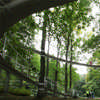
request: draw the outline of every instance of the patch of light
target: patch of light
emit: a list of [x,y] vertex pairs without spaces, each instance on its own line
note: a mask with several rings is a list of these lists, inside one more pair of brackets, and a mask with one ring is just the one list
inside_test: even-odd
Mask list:
[[88,67],[78,65],[74,65],[72,66],[78,70],[75,71],[79,74],[84,75],[82,74],[87,74],[88,73],[87,68]]

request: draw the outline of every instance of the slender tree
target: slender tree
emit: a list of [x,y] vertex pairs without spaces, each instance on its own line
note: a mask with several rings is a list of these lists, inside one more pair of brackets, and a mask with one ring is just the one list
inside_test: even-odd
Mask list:
[[[47,55],[47,67],[46,74],[46,78],[48,78],[49,70],[49,57]],[[50,40],[51,42],[50,37],[50,33],[48,33],[48,49],[47,53],[49,56],[50,44]]]
[[70,86],[69,86],[71,90],[72,86],[72,58],[73,54],[72,51],[73,53],[72,49],[73,45],[72,47],[72,37],[71,40],[71,47],[70,45],[71,49],[70,51],[71,53],[70,62],[71,60],[70,67]]
[[[59,62],[58,59],[57,60],[56,63],[55,78],[54,91],[54,96],[58,96],[56,94],[57,90],[57,86],[58,74],[58,66]],[[59,58],[60,50],[60,41],[58,37],[57,50],[57,58],[58,58]]]
[[68,63],[67,65],[68,55],[69,45],[70,39],[69,41],[70,37],[70,34],[68,32],[68,41],[66,43],[66,57],[65,70],[65,94],[67,94],[68,84]]
[[40,72],[40,76],[39,81],[40,85],[38,91],[38,96],[44,96],[45,95],[44,84],[45,70],[45,54],[44,56],[45,52],[45,46],[46,34],[46,30],[47,22],[46,24],[47,18],[47,11],[44,11],[44,15],[43,18],[44,20],[43,25],[42,29],[43,27],[42,33],[42,37],[41,50],[41,58],[40,63],[41,61]]

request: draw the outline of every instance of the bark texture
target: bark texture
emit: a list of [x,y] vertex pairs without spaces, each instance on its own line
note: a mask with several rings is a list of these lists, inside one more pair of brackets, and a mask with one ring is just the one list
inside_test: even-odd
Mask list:
[[45,46],[46,34],[46,30],[47,22],[46,24],[47,15],[47,11],[45,11],[44,14],[44,20],[43,25],[42,38],[41,51],[42,56],[41,54],[41,61],[40,59],[41,64],[40,69],[40,74],[39,83],[40,83],[38,91],[38,96],[44,96],[45,95],[44,84],[45,70]]
[[68,56],[69,45],[69,41],[70,35],[68,32],[68,40],[66,44],[66,57],[65,70],[65,94],[67,94],[68,84],[68,66],[67,62]]

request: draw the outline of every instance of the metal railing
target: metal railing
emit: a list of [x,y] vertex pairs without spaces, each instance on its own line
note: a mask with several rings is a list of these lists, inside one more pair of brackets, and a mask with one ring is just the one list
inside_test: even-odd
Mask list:
[[[7,41],[7,46],[8,44],[15,53],[16,53],[16,61],[12,62],[12,66],[7,63],[6,62],[4,59],[6,58],[6,56],[9,58],[13,58],[11,56],[7,55],[6,55],[6,53],[1,54],[0,53],[1,57],[0,59],[4,61],[3,64],[1,60],[0,65],[1,65],[0,67],[8,72],[15,74],[19,77],[20,77],[20,74],[22,79],[27,81],[28,82],[33,84],[38,87],[38,86],[42,84],[43,86],[44,84],[44,91],[46,88],[46,90],[51,92],[48,92],[48,95],[53,95],[55,82],[51,82],[53,83],[51,87],[50,88],[46,85],[51,84],[49,81],[49,79],[45,79],[44,82],[45,83],[39,83],[39,76],[38,78],[30,74],[32,72],[30,71],[29,73],[29,69],[31,65],[30,64],[23,56],[19,54],[17,50],[11,45],[9,41],[5,40]],[[49,55],[45,53],[43,53],[45,54],[41,56],[43,56],[51,58],[57,60],[61,61],[66,62],[66,60],[61,58],[59,58]],[[76,62],[72,62],[72,64],[82,65],[90,67],[100,67],[100,65],[92,65],[84,64]],[[23,65],[19,63],[18,64],[17,58],[18,57],[24,61],[27,65]],[[57,95],[61,95],[65,96],[69,94],[62,93],[57,90],[56,93]],[[42,51],[37,51],[39,50],[32,49],[34,52],[40,55],[42,54]],[[21,47],[26,50],[26,49],[30,49],[30,47]],[[71,63],[71,61],[67,61],[67,63]],[[12,70],[15,72],[10,71]],[[6,48],[2,49],[5,50],[5,49]],[[16,67],[11,67],[14,66]],[[5,65],[4,63],[5,62]]]

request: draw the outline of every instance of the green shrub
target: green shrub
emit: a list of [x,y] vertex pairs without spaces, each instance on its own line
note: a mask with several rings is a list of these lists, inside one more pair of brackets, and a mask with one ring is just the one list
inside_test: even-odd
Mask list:
[[100,89],[95,89],[95,96],[100,97]]
[[9,93],[14,95],[21,96],[30,96],[31,95],[31,91],[26,89],[23,87],[22,88],[18,88],[14,89],[10,88],[9,91]]
[[[26,87],[21,87],[23,88],[18,88],[12,89],[14,88],[9,88],[8,92],[11,94],[19,96],[30,96],[31,95],[31,91],[27,89],[24,88]],[[0,93],[3,93],[4,91],[4,87],[2,86],[0,86]]]

